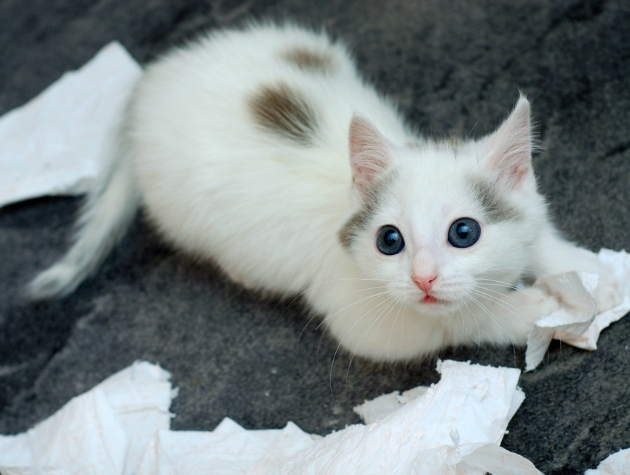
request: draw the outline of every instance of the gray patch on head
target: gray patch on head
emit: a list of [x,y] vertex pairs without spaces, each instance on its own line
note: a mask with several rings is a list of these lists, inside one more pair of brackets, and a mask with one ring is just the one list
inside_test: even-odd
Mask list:
[[426,147],[426,142],[422,141],[419,139],[416,139],[408,141],[405,144],[406,147],[412,149],[421,149]]
[[388,192],[395,177],[394,173],[390,173],[374,184],[368,193],[368,197],[361,208],[347,220],[338,232],[338,237],[344,249],[348,250],[361,232],[366,230],[374,214],[383,202],[384,197]]
[[456,136],[452,135],[447,137],[441,141],[442,146],[450,150],[454,153],[457,153],[462,146],[464,145],[464,141],[460,138]]
[[262,86],[248,101],[248,106],[256,122],[265,129],[278,135],[304,145],[309,145],[313,143],[318,131],[318,125],[314,110],[300,92],[285,84],[281,83],[271,86]]
[[476,177],[470,180],[471,191],[480,204],[486,215],[489,222],[494,223],[521,219],[521,212],[499,195],[495,186],[484,179]]
[[309,72],[324,73],[332,73],[334,70],[334,65],[332,56],[328,54],[314,51],[304,48],[297,47],[290,49],[281,54],[282,59],[289,63]]

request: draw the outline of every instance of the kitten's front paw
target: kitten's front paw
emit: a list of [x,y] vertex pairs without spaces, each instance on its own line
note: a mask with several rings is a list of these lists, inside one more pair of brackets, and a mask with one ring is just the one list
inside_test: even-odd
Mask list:
[[615,277],[612,272],[605,268],[600,274],[599,280],[595,292],[595,301],[596,309],[598,314],[620,305],[623,301],[624,297],[620,282]]

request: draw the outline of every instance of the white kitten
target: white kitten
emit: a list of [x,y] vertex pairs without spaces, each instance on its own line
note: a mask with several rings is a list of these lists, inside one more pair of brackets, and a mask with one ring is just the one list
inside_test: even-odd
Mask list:
[[92,193],[81,217],[76,243],[61,261],[35,279],[29,288],[36,299],[68,294],[97,268],[128,226],[140,201],[163,236],[179,249],[213,260],[235,281],[247,287],[286,296],[303,293],[308,304],[323,317],[327,329],[347,350],[379,360],[407,359],[433,352],[447,345],[479,343],[524,344],[534,320],[558,308],[557,298],[536,287],[522,289],[522,282],[546,274],[576,269],[603,273],[597,305],[603,310],[620,300],[611,277],[590,254],[560,239],[549,221],[544,200],[538,193],[532,169],[529,102],[522,96],[511,114],[496,132],[478,141],[432,141],[415,136],[405,125],[394,107],[361,80],[345,48],[320,35],[291,26],[267,26],[217,33],[170,54],[148,67],[136,91],[112,166]]

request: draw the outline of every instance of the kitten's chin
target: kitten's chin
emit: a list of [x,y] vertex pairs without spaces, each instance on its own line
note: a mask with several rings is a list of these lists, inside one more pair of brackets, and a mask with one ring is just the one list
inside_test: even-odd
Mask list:
[[439,317],[452,313],[456,306],[451,302],[431,296],[427,296],[413,301],[413,307],[421,313],[425,315]]

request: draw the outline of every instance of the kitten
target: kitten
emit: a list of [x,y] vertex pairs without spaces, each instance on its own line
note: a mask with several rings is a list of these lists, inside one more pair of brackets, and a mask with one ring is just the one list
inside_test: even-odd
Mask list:
[[92,191],[80,218],[77,240],[65,258],[31,282],[30,291],[35,299],[67,295],[95,270],[128,227],[140,202],[163,237],[179,249],[215,261],[231,279],[249,288],[285,296],[300,294],[323,320],[326,329],[349,351],[378,360],[404,360],[427,354],[449,345],[479,344],[524,344],[534,321],[558,308],[558,298],[537,287],[523,288],[522,280],[575,269],[601,273],[597,304],[601,311],[621,300],[611,274],[591,254],[561,239],[548,219],[545,201],[537,192],[531,161],[530,105],[523,95],[499,129],[481,140],[435,141],[416,136],[406,125],[394,107],[361,79],[346,49],[326,37],[291,26],[255,25],[243,31],[223,31],[171,52],[147,68],[135,92],[112,164]]

